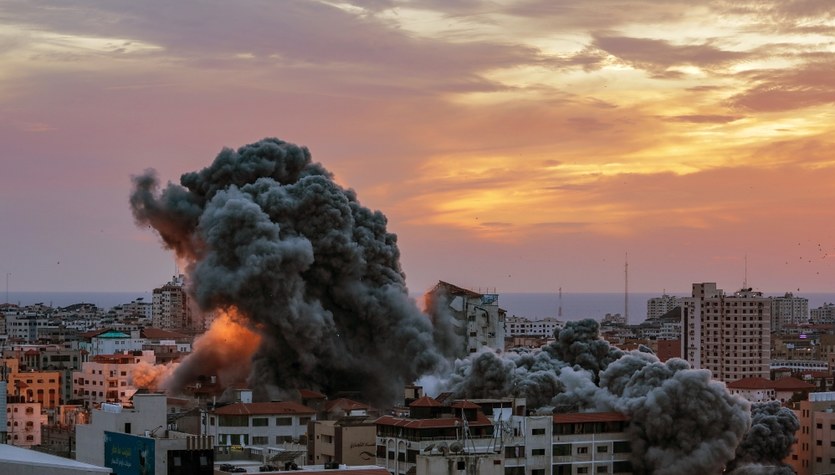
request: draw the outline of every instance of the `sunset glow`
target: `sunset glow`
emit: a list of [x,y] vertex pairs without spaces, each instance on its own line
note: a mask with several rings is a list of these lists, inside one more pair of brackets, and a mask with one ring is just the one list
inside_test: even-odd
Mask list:
[[14,0],[0,6],[0,139],[4,145],[0,192],[4,234],[0,272],[13,274],[12,290],[123,290],[152,288],[168,276],[173,260],[146,229],[135,229],[126,201],[131,175],[153,166],[164,182],[205,164],[222,149],[274,136],[303,145],[367,206],[384,212],[398,241],[410,291],[421,292],[438,280],[505,291],[617,291],[622,289],[623,256],[628,250],[634,291],[688,290],[691,282],[716,281],[729,290],[742,282],[746,255],[749,283],[761,291],[831,291],[835,268],[812,256],[818,248],[835,250],[833,129],[835,125],[835,11],[828,0],[657,2],[590,1],[411,2],[320,1],[157,5],[81,1],[32,3]]

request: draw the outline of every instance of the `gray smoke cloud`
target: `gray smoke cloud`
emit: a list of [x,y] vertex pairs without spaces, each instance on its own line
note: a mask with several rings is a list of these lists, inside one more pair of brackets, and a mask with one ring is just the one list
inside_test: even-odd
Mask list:
[[751,408],[752,421],[751,427],[736,450],[736,457],[727,467],[733,474],[750,473],[785,474],[795,474],[794,470],[782,462],[790,455],[792,445],[798,441],[795,435],[800,426],[799,420],[791,409],[784,407],[777,401],[755,404]]
[[[158,232],[166,246],[191,263],[188,268],[192,293],[203,311],[235,307],[261,339],[253,359],[249,382],[258,388],[309,388],[331,394],[341,391],[359,391],[370,402],[386,405],[402,397],[402,385],[445,364],[444,354],[434,345],[432,324],[408,296],[395,235],[387,231],[385,215],[362,207],[353,191],[338,186],[325,168],[313,162],[307,149],[271,137],[235,150],[224,148],[207,169],[181,175],[180,185],[169,184],[161,190],[153,170],[134,178],[130,203],[138,224],[151,226]],[[195,352],[182,374],[177,371],[167,385],[176,390],[188,383],[195,367],[203,367],[200,352]],[[219,362],[206,361],[208,369]],[[236,366],[234,359],[223,363]]]
[[632,447],[632,465],[635,473],[678,474],[719,473],[735,455],[735,451],[751,423],[750,406],[746,401],[730,395],[723,384],[712,380],[707,370],[692,370],[686,360],[674,359],[661,363],[655,355],[641,351],[623,352],[599,337],[597,321],[570,322],[555,334],[556,341],[537,350],[512,350],[499,355],[484,351],[473,358],[456,361],[453,374],[446,379],[446,386],[459,397],[487,397],[509,395],[526,398],[529,408],[545,408],[557,412],[592,411],[617,411],[630,417],[628,432]]

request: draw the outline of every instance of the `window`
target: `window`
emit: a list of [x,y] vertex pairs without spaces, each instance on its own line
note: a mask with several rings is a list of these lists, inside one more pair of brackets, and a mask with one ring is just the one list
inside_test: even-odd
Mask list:
[[588,467],[578,467],[577,470],[577,474],[584,474],[588,473]]
[[584,447],[577,447],[577,449],[576,453],[579,454],[587,454],[588,452],[588,447],[582,446]]
[[607,453],[608,451],[608,446],[604,445],[602,445],[597,447],[597,453]]
[[544,448],[542,449],[532,449],[531,455],[534,456],[538,456],[545,455],[545,450]]
[[544,428],[535,428],[534,430],[533,428],[531,434],[534,435],[545,435],[545,431],[546,432]]
[[[626,441],[615,441],[613,444],[613,453],[627,453],[631,451],[630,443]],[[619,472],[616,469],[615,472]]]
[[262,418],[253,418],[252,421],[252,426],[260,427],[261,426],[268,426],[268,418],[264,417]]
[[292,425],[292,418],[288,417],[277,417],[276,420],[276,426],[288,426]]
[[266,436],[253,436],[252,439],[252,443],[255,445],[266,445],[270,442],[268,442],[268,437]]

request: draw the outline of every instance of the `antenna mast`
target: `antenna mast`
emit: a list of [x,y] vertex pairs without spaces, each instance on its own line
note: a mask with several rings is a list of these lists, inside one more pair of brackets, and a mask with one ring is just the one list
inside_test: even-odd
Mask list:
[[743,289],[746,290],[748,289],[747,272],[747,254],[745,254],[744,259],[744,274]]
[[624,320],[627,325],[629,324],[628,295],[629,295],[628,284],[628,251],[625,254],[625,258],[624,273],[625,281],[624,304]]
[[558,319],[562,319],[562,289],[563,288],[559,287],[558,292]]

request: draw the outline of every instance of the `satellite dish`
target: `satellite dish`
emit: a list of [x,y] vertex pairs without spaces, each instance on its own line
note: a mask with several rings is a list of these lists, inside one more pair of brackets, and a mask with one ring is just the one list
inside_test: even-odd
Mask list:
[[449,450],[454,453],[459,453],[463,451],[463,444],[457,441],[450,443]]

